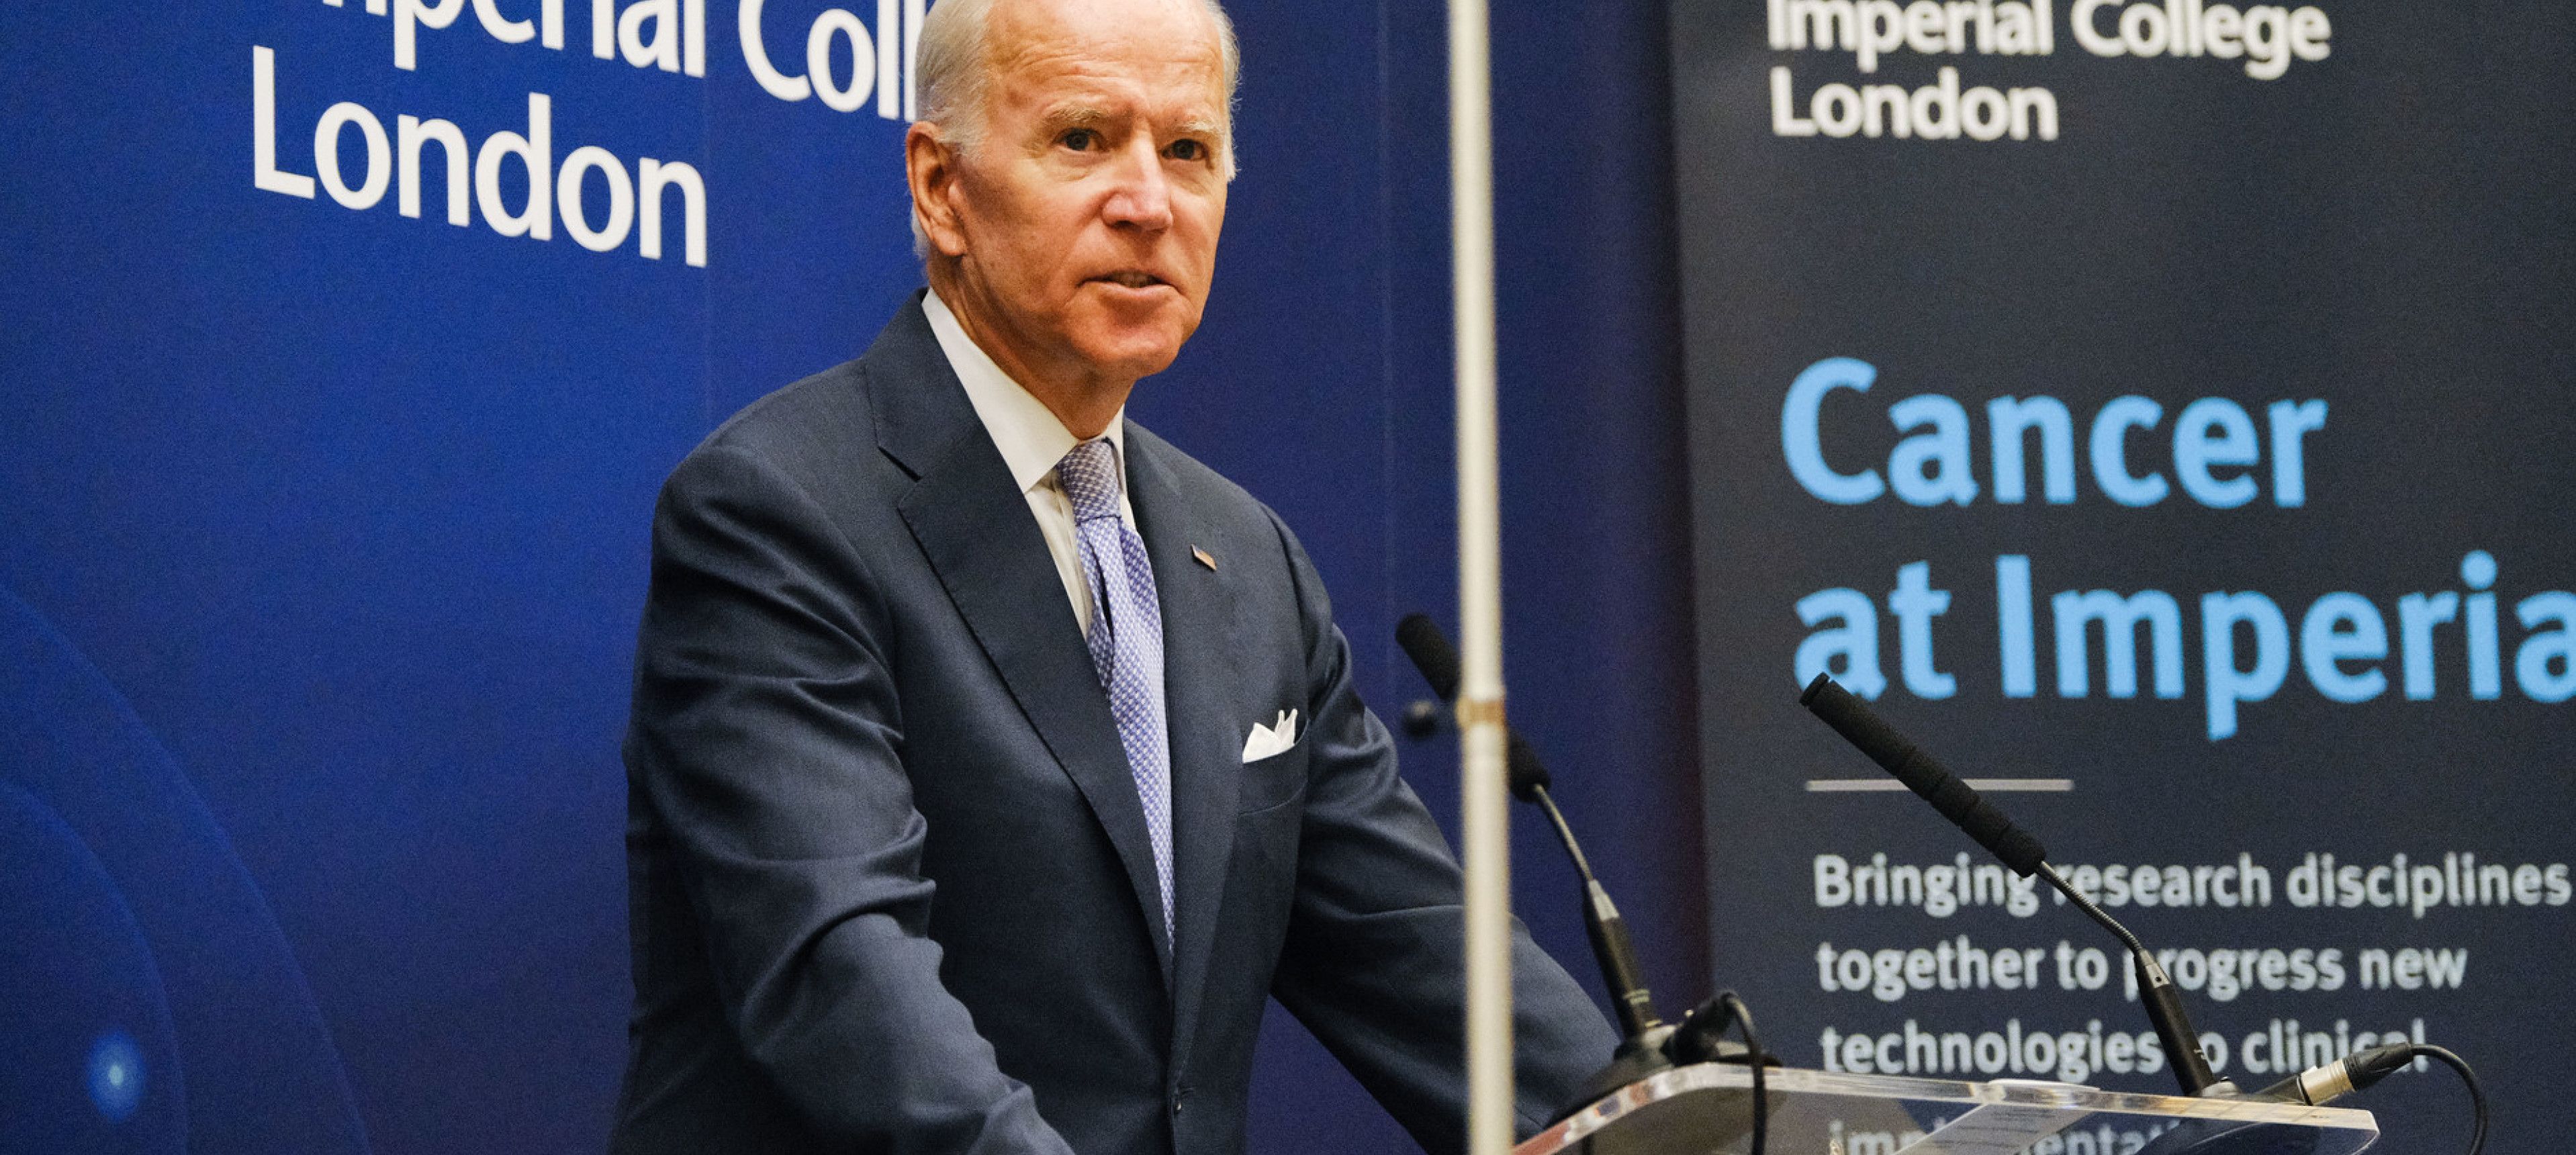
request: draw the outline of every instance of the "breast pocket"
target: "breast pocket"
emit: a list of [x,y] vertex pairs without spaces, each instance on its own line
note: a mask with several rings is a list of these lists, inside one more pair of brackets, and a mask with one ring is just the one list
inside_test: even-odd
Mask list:
[[1302,797],[1307,783],[1308,757],[1307,745],[1302,736],[1289,749],[1241,765],[1238,792],[1238,812],[1246,815],[1273,809],[1296,801]]

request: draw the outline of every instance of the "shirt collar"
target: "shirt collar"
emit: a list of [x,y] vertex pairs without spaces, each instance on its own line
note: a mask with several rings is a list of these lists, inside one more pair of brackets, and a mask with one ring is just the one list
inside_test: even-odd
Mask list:
[[[934,289],[925,294],[921,306],[940,346],[966,392],[974,411],[1001,453],[1017,485],[1024,494],[1048,483],[1057,464],[1079,442],[1044,404],[1001,369],[983,349],[975,343]],[[1109,424],[1107,432],[1124,491],[1123,405]]]

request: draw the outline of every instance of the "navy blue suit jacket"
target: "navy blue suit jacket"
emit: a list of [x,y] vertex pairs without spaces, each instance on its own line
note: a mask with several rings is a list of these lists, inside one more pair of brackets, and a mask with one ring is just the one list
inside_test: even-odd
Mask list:
[[[1175,837],[1176,941],[1166,941],[1148,835],[1110,710],[1039,528],[916,306],[909,306],[862,357],[774,393],[725,423],[675,470],[659,502],[626,756],[635,1013],[613,1148],[621,1152],[1239,1152],[1247,1089],[1265,999],[1276,995],[1433,1152],[1462,1145],[1460,878],[1442,835],[1399,776],[1388,734],[1353,691],[1348,649],[1302,548],[1268,508],[1139,426],[1127,427],[1128,483],[1163,605]],[[1516,934],[1522,1124],[1532,1130],[1607,1058],[1615,1038],[1594,1006],[1556,964]],[[1239,759],[1250,726],[1291,708],[1305,730],[1292,750],[1248,764]]]

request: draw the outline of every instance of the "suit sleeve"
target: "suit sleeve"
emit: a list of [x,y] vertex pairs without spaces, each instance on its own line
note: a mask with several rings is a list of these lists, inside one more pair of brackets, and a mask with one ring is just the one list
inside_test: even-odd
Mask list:
[[[1463,1150],[1465,1109],[1462,875],[1439,828],[1400,775],[1390,734],[1360,700],[1351,682],[1350,653],[1310,564],[1283,526],[1306,635],[1310,777],[1300,840],[1296,899],[1273,993],[1431,1153]],[[1598,1007],[1514,919],[1512,941],[1518,1126],[1523,1137],[1536,1133],[1610,1057],[1617,1040]]]
[[652,584],[640,636],[629,758],[634,785],[659,821],[698,923],[725,1017],[744,1052],[821,1135],[867,1151],[1068,1154],[1068,1146],[1038,1115],[1029,1089],[1004,1075],[966,1010],[939,982],[940,948],[924,934],[932,888],[919,871],[925,833],[900,756],[902,715],[886,659],[889,640],[866,561],[803,490],[774,466],[750,453],[713,444],[691,455],[668,481],[654,519]]

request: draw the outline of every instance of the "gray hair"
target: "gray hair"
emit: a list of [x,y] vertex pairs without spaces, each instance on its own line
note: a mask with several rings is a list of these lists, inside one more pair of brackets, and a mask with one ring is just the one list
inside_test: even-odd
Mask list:
[[[941,0],[931,5],[920,26],[913,78],[918,92],[917,120],[939,126],[941,139],[962,154],[970,152],[982,141],[990,83],[990,11],[997,0]],[[1219,0],[1197,0],[1218,29],[1226,131],[1220,158],[1222,176],[1230,182],[1236,172],[1235,148],[1231,135],[1231,115],[1239,83],[1239,51],[1233,27]],[[926,259],[930,250],[917,215],[912,220],[916,253]]]

